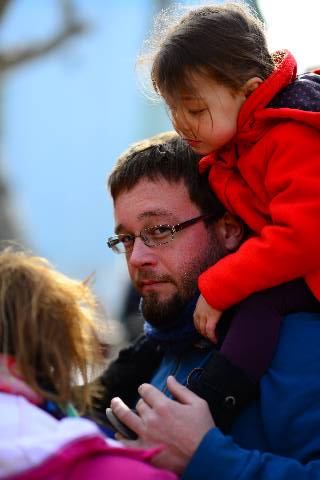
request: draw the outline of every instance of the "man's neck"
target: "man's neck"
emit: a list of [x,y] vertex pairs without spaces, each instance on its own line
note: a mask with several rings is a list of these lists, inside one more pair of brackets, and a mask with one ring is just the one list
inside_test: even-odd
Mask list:
[[177,346],[192,343],[199,340],[201,337],[194,326],[193,319],[193,314],[199,294],[197,291],[197,294],[181,309],[171,327],[163,329],[152,326],[145,318],[144,325],[144,330],[146,335],[151,339],[164,346]]

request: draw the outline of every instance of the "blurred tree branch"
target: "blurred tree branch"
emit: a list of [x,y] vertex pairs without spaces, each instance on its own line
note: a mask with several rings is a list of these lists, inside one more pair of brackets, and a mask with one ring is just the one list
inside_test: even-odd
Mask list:
[[[58,31],[54,33],[51,37],[43,41],[39,41],[22,47],[16,47],[5,50],[0,50],[0,75],[22,64],[35,59],[40,58],[62,46],[68,39],[83,32],[87,29],[87,24],[78,18],[74,4],[72,0],[59,0],[62,19],[61,26]],[[0,0],[0,23],[2,22],[8,8],[12,2],[12,0]]]
[[[6,73],[10,73],[21,65],[33,60],[41,58],[54,51],[66,43],[67,40],[87,30],[87,25],[84,21],[80,19],[73,0],[58,0],[61,18],[60,25],[55,33],[45,40],[33,42],[28,45],[12,47],[8,47],[0,50],[0,241],[5,240],[20,239],[21,237],[19,230],[16,224],[10,200],[9,190],[3,172],[1,165],[1,138],[3,122],[3,113],[1,110],[2,105],[3,87],[4,78]],[[0,27],[8,11],[14,0],[0,0]]]
[[2,18],[6,11],[6,10],[8,7],[11,1],[12,0],[0,0],[0,19]]

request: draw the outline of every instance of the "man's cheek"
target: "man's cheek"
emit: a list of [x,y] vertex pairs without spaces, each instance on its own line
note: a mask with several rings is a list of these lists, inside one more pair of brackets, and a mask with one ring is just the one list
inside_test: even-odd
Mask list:
[[135,275],[136,270],[135,268],[131,266],[129,262],[127,260],[127,269],[131,280],[134,285],[136,286],[135,278],[136,274]]

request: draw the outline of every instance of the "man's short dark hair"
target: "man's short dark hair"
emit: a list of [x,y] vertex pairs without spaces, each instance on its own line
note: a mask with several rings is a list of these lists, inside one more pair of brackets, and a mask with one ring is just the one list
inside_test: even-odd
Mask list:
[[199,209],[202,214],[206,214],[215,213],[217,219],[221,218],[225,213],[225,209],[216,197],[210,188],[206,174],[200,174],[198,170],[198,164],[201,157],[193,152],[189,145],[174,132],[165,132],[134,144],[128,148],[125,152],[120,155],[109,177],[108,184],[113,201],[115,201],[118,195],[124,191],[130,191],[140,180],[145,179],[152,181],[156,181],[160,179],[164,179],[170,183],[176,183],[183,181],[187,188],[191,200]]

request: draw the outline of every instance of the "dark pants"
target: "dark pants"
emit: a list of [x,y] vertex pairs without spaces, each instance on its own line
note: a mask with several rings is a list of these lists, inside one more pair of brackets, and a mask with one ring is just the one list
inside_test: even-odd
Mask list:
[[309,312],[320,311],[320,303],[312,294],[303,279],[298,279],[254,294],[239,304],[234,316],[228,332],[225,338],[220,351],[230,362],[245,372],[252,381],[258,382],[270,364],[276,349],[282,317],[289,313],[305,311]]

